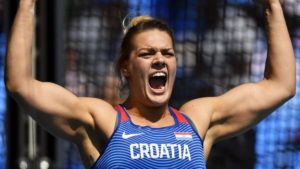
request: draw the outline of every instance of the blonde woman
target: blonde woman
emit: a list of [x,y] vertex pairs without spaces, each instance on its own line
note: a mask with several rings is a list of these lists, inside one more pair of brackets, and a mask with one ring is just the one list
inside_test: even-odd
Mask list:
[[169,105],[169,100],[172,92],[175,79],[176,65],[176,58],[174,50],[174,39],[171,29],[164,23],[151,17],[143,16],[134,18],[127,29],[122,42],[121,55],[117,64],[118,69],[129,85],[129,95],[124,103],[114,108],[105,101],[95,98],[78,97],[62,87],[52,83],[38,81],[32,77],[31,55],[35,0],[20,0],[19,8],[14,23],[7,53],[6,72],[6,87],[11,94],[26,111],[32,117],[53,135],[66,139],[76,144],[79,149],[86,168],[98,169],[103,168],[206,168],[205,162],[214,143],[225,138],[233,136],[250,128],[268,115],[295,94],[295,64],[293,51],[280,2],[279,0],[261,0],[265,11],[268,39],[268,54],[264,78],[259,82],[240,85],[220,96],[215,97],[203,98],[187,101],[178,111]]

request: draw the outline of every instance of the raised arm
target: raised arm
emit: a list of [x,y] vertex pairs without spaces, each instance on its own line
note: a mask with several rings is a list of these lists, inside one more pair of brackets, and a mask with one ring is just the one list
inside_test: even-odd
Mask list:
[[207,155],[211,146],[215,141],[234,135],[247,129],[257,123],[289,99],[295,94],[296,76],[294,56],[293,50],[280,2],[279,0],[262,0],[266,21],[266,26],[268,41],[268,54],[265,69],[264,79],[257,83],[253,84],[244,84],[233,89],[221,96],[213,98],[197,99],[187,103],[183,106],[181,110],[189,115],[195,123],[201,136],[205,139],[204,143],[206,150],[205,149]]
[[[6,87],[10,93],[25,110],[30,115],[40,124],[45,127],[48,131],[57,136],[73,141],[83,141],[76,138],[80,138],[87,133],[87,130],[93,130],[96,128],[95,123],[95,119],[98,117],[99,122],[99,110],[97,110],[100,106],[102,112],[114,112],[112,107],[104,102],[96,99],[86,98],[81,98],[77,97],[67,90],[53,83],[41,82],[33,78],[32,73],[32,43],[34,28],[34,11],[36,0],[20,0],[19,6],[12,29],[6,59]],[[97,111],[98,115],[93,116]]]

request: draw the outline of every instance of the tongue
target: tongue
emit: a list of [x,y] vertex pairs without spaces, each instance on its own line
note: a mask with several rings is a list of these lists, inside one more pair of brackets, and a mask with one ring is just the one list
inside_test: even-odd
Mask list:
[[151,78],[149,81],[151,87],[155,89],[160,89],[164,87],[164,79],[162,78]]

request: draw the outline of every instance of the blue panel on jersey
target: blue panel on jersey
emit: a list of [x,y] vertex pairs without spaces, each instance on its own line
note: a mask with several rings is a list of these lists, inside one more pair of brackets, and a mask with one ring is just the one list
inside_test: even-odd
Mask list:
[[131,119],[122,122],[120,116],[118,126],[115,131],[102,154],[91,169],[112,168],[194,168],[205,169],[205,162],[203,150],[202,140],[189,123],[180,123],[178,119],[170,109],[175,122],[175,124],[171,126],[160,128],[152,128],[148,126],[139,126],[132,123]]

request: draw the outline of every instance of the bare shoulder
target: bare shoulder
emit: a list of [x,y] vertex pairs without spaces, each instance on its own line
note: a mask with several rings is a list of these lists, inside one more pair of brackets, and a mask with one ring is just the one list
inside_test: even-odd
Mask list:
[[187,115],[195,125],[202,139],[204,139],[207,131],[210,125],[210,124],[214,110],[214,106],[213,106],[216,101],[216,97],[207,97],[203,98],[200,98],[192,100],[184,104],[180,109],[180,111]]
[[117,118],[117,114],[113,106],[110,104],[102,100],[97,98],[85,97],[80,97],[80,101],[86,108],[91,116],[93,120],[93,126],[96,130],[100,130],[108,137],[112,134],[115,127],[116,120]]
[[111,113],[114,112],[114,107],[112,105],[105,101],[101,99],[89,97],[80,97],[80,102],[82,102],[84,104],[91,110],[100,108],[100,111],[106,111],[110,112],[111,110]]

